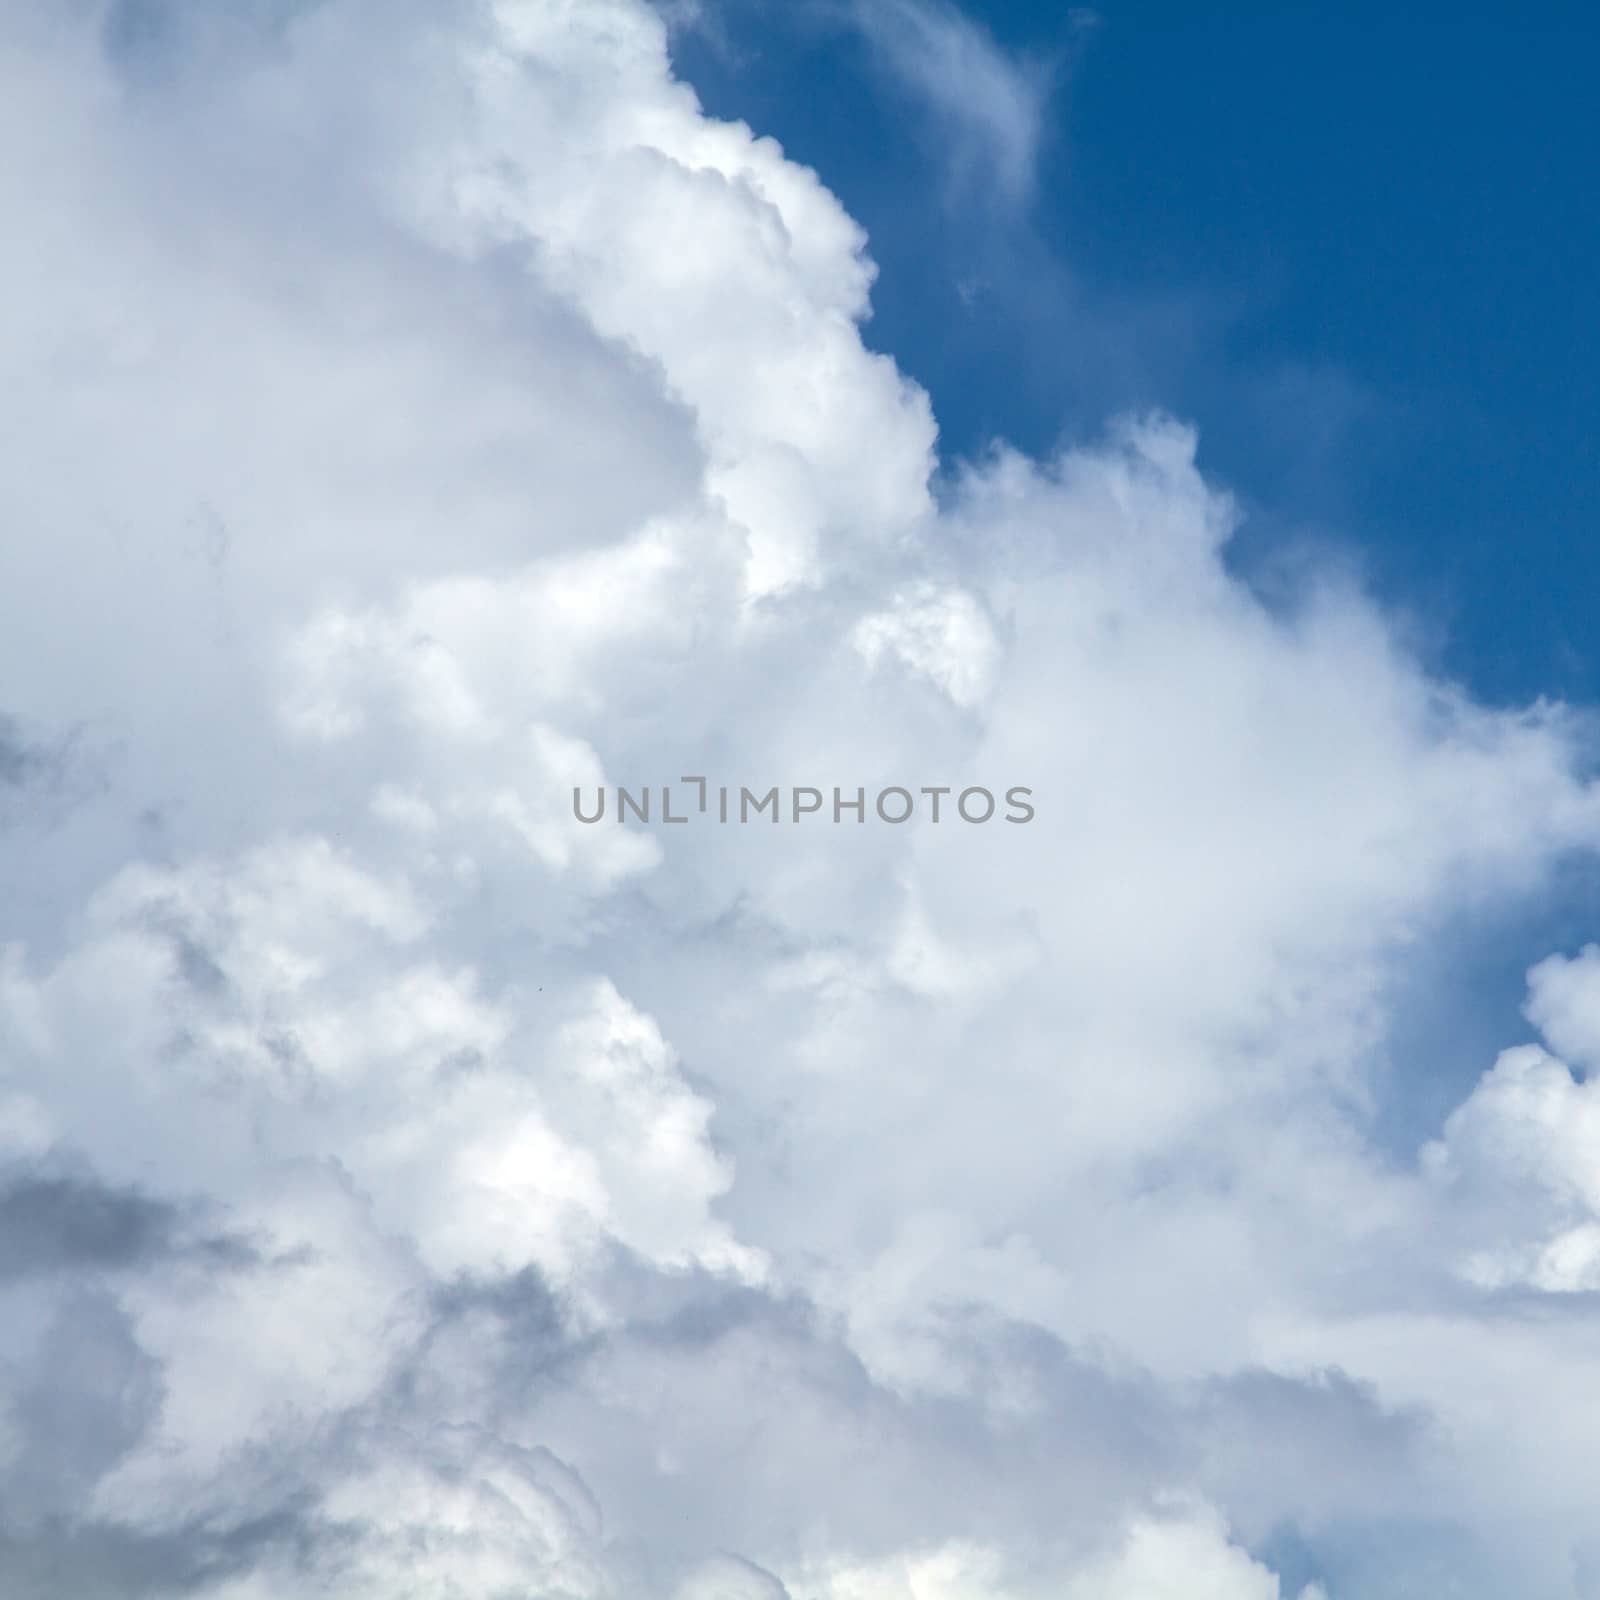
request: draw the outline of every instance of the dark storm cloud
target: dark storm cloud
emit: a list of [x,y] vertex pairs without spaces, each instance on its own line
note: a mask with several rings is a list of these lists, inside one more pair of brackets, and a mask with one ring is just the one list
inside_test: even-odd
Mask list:
[[151,1533],[110,1522],[56,1516],[19,1528],[0,1525],[0,1591],[10,1600],[162,1600],[198,1591],[222,1579],[251,1570],[270,1552],[294,1549],[306,1541],[305,1526],[296,1510],[275,1510],[221,1530],[200,1522],[168,1532]]
[[19,786],[28,779],[34,769],[37,759],[35,752],[24,741],[14,719],[0,713],[0,785]]
[[[49,737],[10,714],[0,710],[0,827],[12,822],[52,820],[103,786],[103,777],[92,760],[84,761],[81,755],[82,731],[78,728]],[[0,936],[5,932],[0,921]]]
[[44,1273],[131,1269],[178,1257],[224,1269],[247,1267],[259,1260],[252,1246],[240,1236],[195,1234],[192,1218],[181,1207],[130,1188],[110,1188],[81,1173],[37,1169],[7,1174],[0,1181],[0,1281]]
[[0,711],[0,792],[6,789],[19,790],[46,782],[59,774],[64,764],[66,753],[66,745],[51,746],[30,735],[15,717]]

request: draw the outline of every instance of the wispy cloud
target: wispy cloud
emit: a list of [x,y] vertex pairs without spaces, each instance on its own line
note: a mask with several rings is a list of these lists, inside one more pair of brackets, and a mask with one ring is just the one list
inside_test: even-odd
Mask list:
[[1058,64],[1051,58],[1020,57],[1005,50],[989,31],[946,0],[851,0],[850,18],[900,85],[914,92],[956,136],[950,147],[960,178],[992,183],[1008,201],[1018,201],[1031,192],[1048,105],[1057,80]]

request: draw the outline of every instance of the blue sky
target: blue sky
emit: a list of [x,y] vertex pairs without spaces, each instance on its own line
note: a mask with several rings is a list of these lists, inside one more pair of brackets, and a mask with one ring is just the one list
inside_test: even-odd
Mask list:
[[731,1],[708,8],[705,28],[679,33],[674,58],[715,114],[742,117],[819,171],[868,230],[882,272],[866,337],[931,389],[946,454],[970,454],[998,435],[1032,451],[1096,433],[1108,412],[1161,405],[1199,424],[1202,462],[1249,510],[1233,557],[1265,584],[1306,539],[1343,546],[1379,593],[1411,614],[1419,646],[1439,668],[1490,699],[1600,698],[1600,644],[1591,601],[1600,582],[1600,338],[1600,205],[1593,173],[1600,150],[1600,22],[1579,8],[1315,6],[1180,6],[1123,0],[1090,9],[990,0],[963,9],[1029,82],[1046,75],[1033,185],[1013,194],[979,164],[963,169],[948,107],[941,113],[849,22],[850,10]]

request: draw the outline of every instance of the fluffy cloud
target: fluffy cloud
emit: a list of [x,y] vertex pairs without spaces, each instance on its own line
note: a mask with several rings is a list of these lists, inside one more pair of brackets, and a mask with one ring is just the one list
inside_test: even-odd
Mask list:
[[[1234,507],[1200,474],[1189,429],[1144,417],[1043,462],[1009,452],[941,473],[928,401],[860,337],[873,276],[861,233],[816,176],[743,126],[713,122],[671,72],[662,20],[638,0],[268,4],[222,19],[182,0],[11,7],[0,24],[5,217],[0,577],[0,842],[9,910],[0,970],[0,1586],[17,1595],[662,1596],[664,1600],[1378,1600],[1418,1590],[1565,1597],[1590,1570],[1587,1293],[1600,1279],[1600,1200],[1588,1066],[1596,1057],[1594,949],[1533,969],[1528,1015],[1548,1043],[1507,1052],[1421,1153],[1381,1145],[1394,1007],[1419,951],[1454,915],[1511,910],[1600,836],[1583,719],[1560,706],[1497,710],[1426,674],[1373,601],[1327,574],[1271,607],[1228,568]],[[572,791],[687,785],[947,790],[943,821],[580,822]],[[964,823],[955,794],[1031,788],[1033,822]]]

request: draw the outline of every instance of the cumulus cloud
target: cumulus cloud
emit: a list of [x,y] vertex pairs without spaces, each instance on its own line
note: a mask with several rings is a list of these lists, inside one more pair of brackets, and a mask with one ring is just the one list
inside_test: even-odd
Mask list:
[[[1588,1300],[1600,1258],[1590,1096],[1594,952],[1534,969],[1528,1015],[1547,1041],[1506,1054],[1417,1159],[1379,1146],[1394,1002],[1419,949],[1457,913],[1511,910],[1600,834],[1583,719],[1559,705],[1494,709],[1426,673],[1378,606],[1331,572],[1269,608],[1225,560],[1236,509],[1200,472],[1192,430],[1154,415],[1041,461],[1005,449],[942,479],[929,400],[860,337],[874,276],[863,235],[818,178],[746,127],[713,121],[672,74],[663,19],[637,0],[252,6],[225,23],[199,4],[14,5],[0,20],[5,397],[0,540],[0,849],[9,895],[0,970],[0,1588],[21,1595],[661,1597],[665,1600],[1340,1600],[1418,1591],[1564,1597],[1591,1554]],[[914,820],[579,821],[572,792],[686,784],[1032,791],[1031,823]],[[909,48],[991,80],[968,24],[915,10]],[[1019,171],[1033,135],[1003,74],[984,125]],[[1290,1534],[1310,1574],[1274,1570]]]

